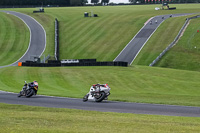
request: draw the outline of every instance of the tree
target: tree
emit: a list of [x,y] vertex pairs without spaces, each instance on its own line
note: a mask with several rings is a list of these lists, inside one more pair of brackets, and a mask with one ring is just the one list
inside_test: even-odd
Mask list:
[[86,5],[84,4],[88,3],[88,0],[82,0],[82,5]]
[[97,4],[98,2],[99,4],[99,0],[91,0],[91,3]]
[[70,5],[73,6],[81,6],[82,4],[82,0],[70,0]]
[[109,0],[103,0],[100,2],[104,5],[108,4],[109,2]]
[[137,1],[135,0],[129,0],[129,2],[134,3]]

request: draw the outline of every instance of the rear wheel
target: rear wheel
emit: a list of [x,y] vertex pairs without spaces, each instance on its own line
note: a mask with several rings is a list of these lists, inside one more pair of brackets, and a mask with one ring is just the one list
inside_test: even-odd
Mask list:
[[29,89],[28,91],[27,89],[26,97],[30,97],[34,94],[34,90],[33,89]]
[[97,102],[101,102],[103,99],[104,101],[104,99],[106,96],[105,92],[100,92],[98,97],[95,97],[95,101]]

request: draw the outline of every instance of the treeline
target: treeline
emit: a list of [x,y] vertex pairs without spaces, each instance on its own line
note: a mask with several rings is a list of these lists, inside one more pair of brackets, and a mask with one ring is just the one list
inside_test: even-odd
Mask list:
[[43,6],[41,5],[45,6],[49,5],[50,6],[56,6],[54,5],[59,6],[82,6],[86,4],[87,2],[88,4],[88,0],[0,0],[0,6],[25,6],[30,5],[39,6]]
[[133,3],[133,4],[137,2],[144,4],[147,3],[154,3],[152,4],[156,3],[160,3],[164,2],[171,3],[200,3],[200,0],[129,0],[129,2]]
[[[87,4],[89,0],[0,0],[0,6],[24,6],[28,5],[37,6],[48,6],[46,5],[54,6],[52,5],[61,6],[83,6]],[[200,3],[200,0],[130,0],[128,1],[132,3],[131,4],[139,3],[144,4],[152,3],[152,4],[165,2],[172,3]],[[104,4],[108,4],[109,2],[109,0],[90,0],[91,2],[91,3],[95,4],[95,5],[99,3]]]
[[200,0],[171,0],[172,2],[177,3],[199,3],[200,1]]
[[39,5],[37,6],[46,5],[53,5],[66,6],[70,6],[71,1],[74,1],[72,0],[0,0],[0,6],[12,6],[19,5],[17,6],[32,5]]

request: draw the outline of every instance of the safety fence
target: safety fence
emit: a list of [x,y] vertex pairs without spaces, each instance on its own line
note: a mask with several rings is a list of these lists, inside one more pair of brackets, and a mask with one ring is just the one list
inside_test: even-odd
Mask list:
[[54,67],[75,66],[117,66],[128,67],[128,62],[124,62],[120,61],[115,62],[109,61],[111,62],[97,62],[96,59],[82,59],[76,60],[72,59],[74,60],[64,60],[60,61],[56,60],[49,60],[48,63],[40,63],[32,61],[30,61],[22,62],[22,65],[21,66],[39,67]]
[[56,17],[55,22],[55,59],[58,60],[59,60],[59,23]]
[[186,19],[186,21],[184,25],[183,26],[174,40],[165,50],[164,49],[162,53],[160,53],[160,55],[148,66],[152,66],[156,64],[165,54],[165,53],[173,47],[181,36],[182,33],[191,19],[199,18],[200,16],[200,15],[196,15],[198,16],[191,17]]

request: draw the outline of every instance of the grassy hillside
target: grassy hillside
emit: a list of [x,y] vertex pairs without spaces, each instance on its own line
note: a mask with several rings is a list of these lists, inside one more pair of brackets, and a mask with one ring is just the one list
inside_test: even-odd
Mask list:
[[91,85],[95,83],[108,83],[111,88],[111,93],[110,100],[114,100],[134,102],[147,103],[172,104],[181,105],[200,106],[199,99],[200,101],[200,85],[199,81],[200,77],[200,73],[184,71],[167,69],[146,67],[138,66],[132,67],[69,67],[47,68],[14,67],[4,68],[0,69],[0,90],[15,92],[19,92],[24,84],[24,80],[29,81],[37,80],[39,83],[39,94],[56,96],[69,97],[81,98],[88,92]]
[[[48,95],[82,98],[89,90],[90,85],[97,83],[108,83],[111,88],[111,95],[108,100],[116,100],[133,102],[150,103],[170,104],[179,105],[200,106],[200,85],[199,81],[200,77],[200,73],[188,71],[149,67],[134,65],[128,68],[120,67],[72,67],[50,68],[9,67],[0,69],[0,90],[15,92],[19,92],[23,85],[24,80],[29,81],[37,80],[39,83],[39,94]],[[47,35],[47,47],[45,54],[54,54],[54,19],[57,17],[60,22],[61,28],[60,32],[61,36],[60,40],[61,44],[61,58],[96,58],[99,60],[113,60],[116,56],[138,31],[143,25],[143,23],[151,17],[157,15],[166,14],[199,12],[199,4],[185,4],[183,5],[170,5],[177,7],[177,10],[171,11],[166,10],[162,11],[155,11],[154,8],[161,5],[133,6],[93,7],[45,8],[45,14],[32,14],[33,8],[29,9],[7,9],[25,13],[37,19],[45,28]],[[148,132],[159,132],[199,132],[199,118],[174,117],[128,114],[95,112],[89,111],[83,111],[64,109],[44,108],[14,105],[0,104],[0,132],[80,132]],[[163,42],[174,39],[174,35],[170,36],[169,31],[163,32],[160,30],[166,30],[165,27],[178,29],[185,17],[181,18],[173,18],[162,25],[158,31],[160,33],[155,33],[160,37],[153,37],[152,43],[155,43],[158,38]],[[83,14],[85,11],[97,13],[100,17],[98,18],[84,18]],[[162,48],[155,46],[155,53],[157,54]],[[153,58],[156,55],[149,55]],[[161,33],[165,33],[164,35],[160,36]],[[147,59],[146,63],[151,60]],[[167,26],[170,22],[170,26]]]
[[178,117],[147,115],[126,114],[118,113],[111,113],[105,112],[107,113],[92,111],[74,110],[68,109],[64,109],[46,108],[25,106],[15,105],[7,105],[0,103],[0,132],[6,133],[15,132],[15,133],[30,132],[45,133],[43,132],[53,133],[57,132],[58,133],[86,132],[89,133],[100,132],[105,132],[105,133],[109,132],[124,133],[124,132],[129,133],[137,132],[138,133],[143,133],[148,131],[148,133],[158,133],[181,132],[194,133],[200,131],[200,118]]
[[[200,51],[199,46],[200,48],[199,41],[200,43],[199,33],[197,33],[197,30],[200,30],[200,26],[199,25],[200,19],[194,19],[190,21],[189,25],[182,36],[177,44],[169,51],[166,54],[155,66],[170,68],[189,70],[196,71],[200,71]],[[171,19],[166,20],[158,29],[142,50],[136,59],[133,63],[133,65],[146,65],[148,66],[161,52],[163,50],[172,42],[178,33],[180,29],[183,25],[185,21],[186,18],[191,16],[184,16],[186,17],[173,18],[173,20]],[[160,37],[158,39],[158,36],[162,36]]]
[[[32,11],[36,9],[8,9],[22,12],[32,16],[35,18],[44,26],[47,33],[47,48],[45,52],[46,55],[49,54],[53,56],[54,54],[54,19],[57,18],[60,22],[60,45],[61,43],[60,51],[62,59],[79,58],[97,58],[98,60],[109,61],[113,60],[127,44],[134,36],[148,19],[153,16],[164,14],[184,13],[199,12],[199,4],[183,4],[181,5],[170,5],[172,6],[176,6],[177,10],[170,11],[168,10],[155,11],[154,8],[161,5],[152,5],[130,6],[115,6],[93,7],[78,7],[56,8],[45,8],[45,13],[39,14],[33,14]],[[84,18],[84,12],[92,12],[100,16],[97,18]]]
[[26,51],[28,47],[30,38],[29,35],[29,31],[27,26],[18,18],[12,15],[6,14],[2,12],[0,12],[0,52],[0,66],[5,65],[7,65],[13,63],[19,59]]
[[152,36],[149,40],[145,45],[137,57],[134,61],[132,65],[144,65],[149,66],[149,64],[151,64],[160,54],[175,38],[179,32],[185,22],[185,20],[187,17],[188,16],[184,16],[185,17],[170,18],[163,22],[157,30]]
[[[173,104],[199,106],[200,104],[196,101],[199,101],[199,73],[166,69],[144,67],[138,66],[133,66],[128,68],[116,67],[79,67],[75,68],[71,67],[61,68],[28,68],[24,67],[20,68],[16,67],[5,68],[0,70],[1,75],[0,80],[0,90],[19,92],[24,80],[30,81],[37,80],[40,84],[40,94],[81,98],[87,92],[90,86],[95,83],[108,83],[113,90],[111,100],[117,100],[135,102]],[[44,25],[47,32],[48,44],[46,53],[53,53],[54,45],[53,47],[54,26],[54,18],[59,18],[61,27],[62,27],[60,32],[61,36],[61,58],[96,58],[100,60],[112,60],[129,41],[138,31],[142,27],[144,22],[152,16],[163,14],[190,12],[197,12],[198,6],[196,5],[177,5],[178,10],[170,11],[166,10],[158,11],[153,10],[155,5],[141,6],[92,7],[49,8],[45,9],[45,14],[33,14],[31,9],[13,9],[33,16]],[[172,18],[165,21],[145,47],[142,56],[139,55],[138,58],[147,63],[159,53],[167,44],[171,42],[181,27],[184,22],[185,17],[178,18]],[[95,18],[84,18],[82,14],[86,11],[91,11],[91,8],[94,13],[96,13],[101,17]],[[108,42],[112,40],[117,42],[104,46],[101,42],[104,41]],[[160,42],[162,42],[163,46],[160,46]],[[153,43],[154,47],[150,48]],[[171,32],[174,34],[169,34]]]
[[199,25],[200,19],[195,19],[191,20],[189,25],[186,30],[184,34],[179,41],[163,58],[156,66],[171,68],[181,69],[197,71],[200,71],[200,37],[200,33],[197,33],[197,30],[200,30],[200,26]]

